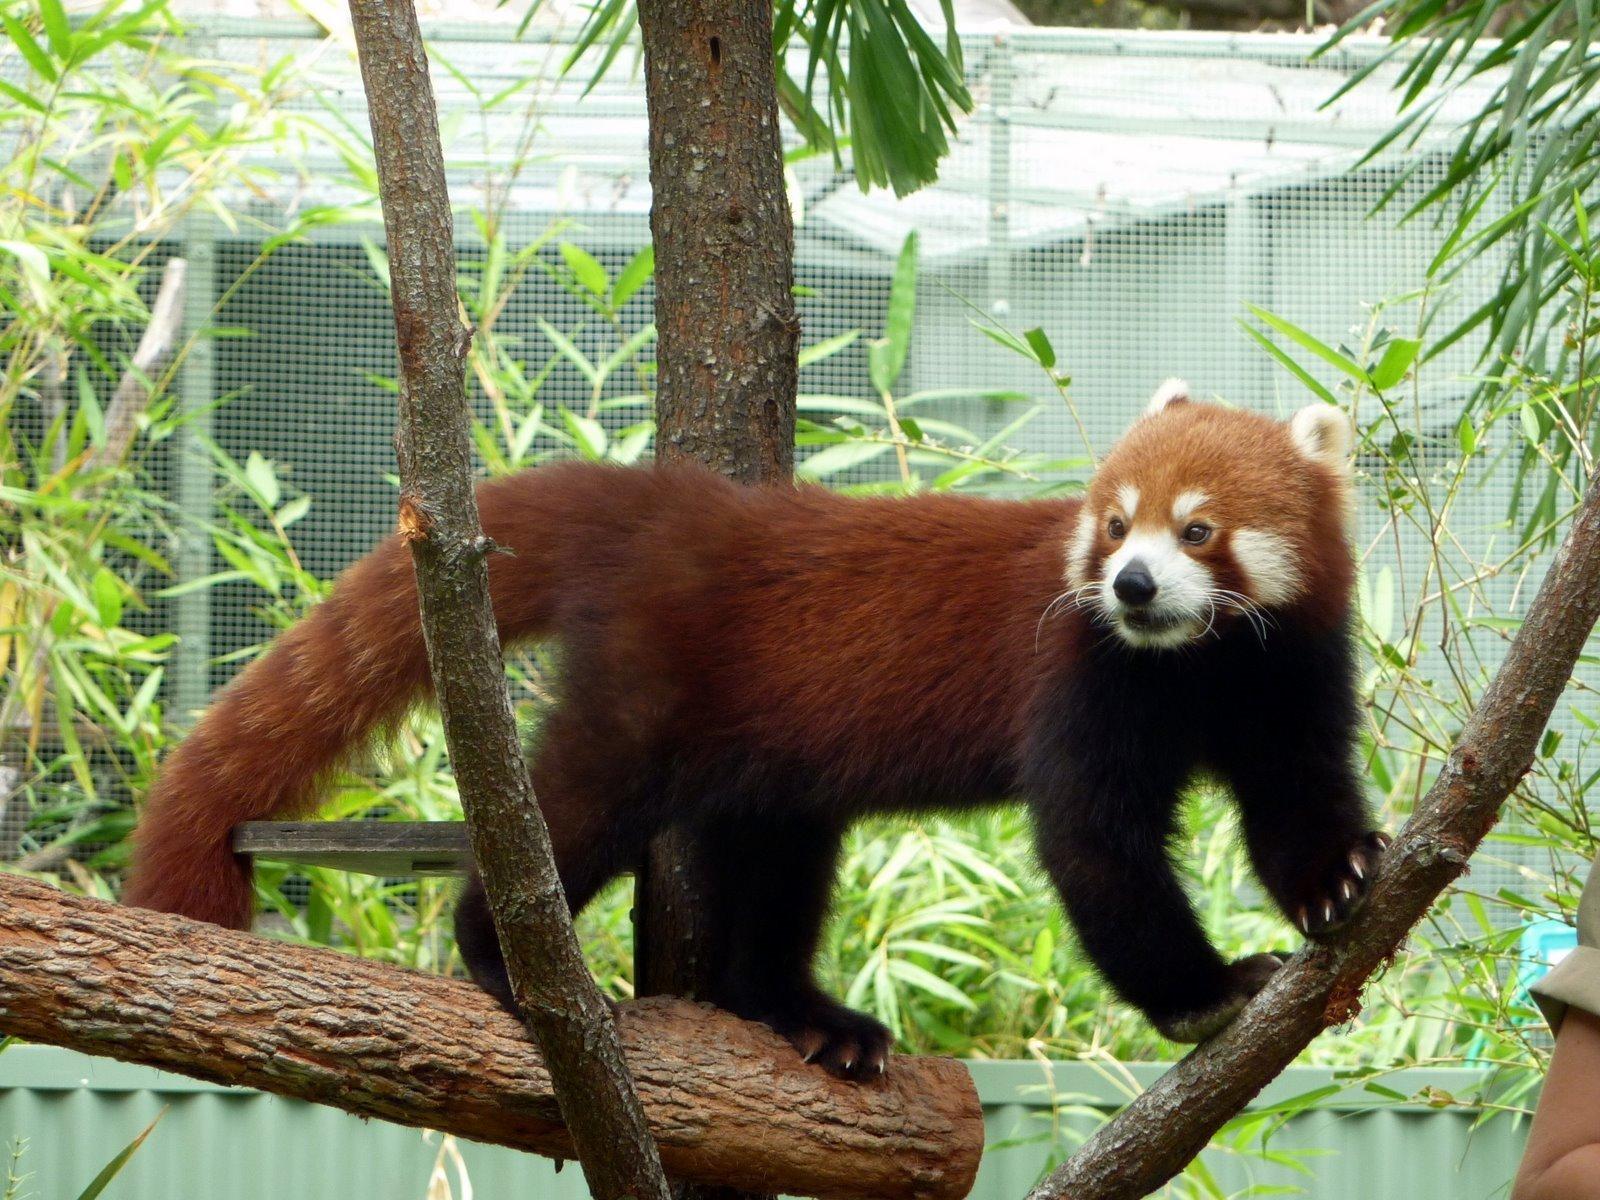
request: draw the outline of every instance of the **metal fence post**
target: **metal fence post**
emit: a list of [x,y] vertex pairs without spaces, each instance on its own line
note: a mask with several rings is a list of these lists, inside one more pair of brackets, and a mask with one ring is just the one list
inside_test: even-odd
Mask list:
[[[180,410],[185,418],[176,446],[174,494],[182,519],[175,569],[180,584],[204,577],[212,570],[212,545],[208,529],[213,517],[212,470],[208,446],[212,431],[212,409],[215,399],[214,345],[206,333],[217,297],[214,217],[197,209],[185,222],[184,245],[189,262],[184,313],[185,335],[193,340],[178,380]],[[172,710],[183,723],[204,706],[210,692],[211,604],[209,589],[198,587],[176,598],[173,627],[179,639],[172,666],[171,684]]]
[[[1270,213],[1264,213],[1257,198],[1235,181],[1226,201],[1224,220],[1224,312],[1230,324],[1236,319],[1250,319],[1245,304],[1254,304],[1272,311],[1276,300],[1270,293],[1272,273],[1264,259],[1271,252]],[[1236,326],[1228,342],[1227,373],[1223,394],[1241,403],[1262,404],[1271,396],[1272,370],[1269,358]]]
[[1014,70],[1011,45],[1005,34],[996,34],[989,60],[990,88],[987,245],[986,254],[988,301],[990,313],[1001,319],[1008,315],[1012,291],[1010,205],[1012,186],[1011,108]]

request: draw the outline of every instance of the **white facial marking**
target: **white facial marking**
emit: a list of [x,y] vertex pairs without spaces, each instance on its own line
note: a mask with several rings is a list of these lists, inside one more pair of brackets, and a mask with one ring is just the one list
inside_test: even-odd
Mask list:
[[1353,429],[1349,417],[1340,409],[1325,403],[1317,403],[1305,407],[1296,412],[1290,421],[1290,432],[1297,449],[1309,459],[1342,469],[1346,467],[1353,438]]
[[1131,523],[1135,516],[1140,497],[1140,492],[1138,488],[1128,484],[1124,484],[1119,487],[1117,495],[1125,520]]
[[1188,521],[1199,509],[1209,502],[1210,497],[1205,493],[1194,490],[1186,490],[1178,494],[1172,504],[1172,516],[1175,524],[1181,525]]
[[1257,602],[1268,607],[1286,604],[1302,593],[1304,584],[1299,558],[1290,542],[1281,535],[1267,531],[1251,529],[1239,529],[1232,532],[1230,543],[1234,559],[1249,581],[1248,593]]
[[[1106,561],[1098,590],[1098,605],[1122,638],[1131,645],[1144,648],[1168,648],[1182,645],[1205,630],[1212,612],[1209,594],[1214,584],[1210,571],[1185,553],[1170,530],[1134,532]],[[1135,559],[1142,562],[1158,588],[1152,602],[1135,611],[1118,599],[1113,586],[1120,571]]]
[[1085,585],[1089,579],[1089,567],[1098,531],[1099,520],[1086,502],[1080,510],[1074,530],[1067,544],[1066,575],[1068,582],[1076,587]]
[[1174,402],[1186,401],[1190,399],[1189,387],[1184,380],[1176,378],[1169,378],[1160,385],[1152,396],[1146,408],[1147,415],[1157,414]]

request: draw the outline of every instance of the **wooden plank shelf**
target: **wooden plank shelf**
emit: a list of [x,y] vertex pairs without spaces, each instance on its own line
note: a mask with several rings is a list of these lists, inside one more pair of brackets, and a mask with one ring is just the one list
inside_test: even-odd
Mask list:
[[233,829],[233,848],[239,854],[290,865],[324,867],[382,877],[449,875],[465,873],[472,861],[465,822],[322,821],[318,822],[246,822]]

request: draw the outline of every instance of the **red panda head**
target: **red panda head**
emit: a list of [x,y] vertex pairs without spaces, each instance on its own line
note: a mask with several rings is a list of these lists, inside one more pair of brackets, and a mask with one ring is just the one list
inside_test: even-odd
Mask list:
[[1145,413],[1115,445],[1093,478],[1067,544],[1066,576],[1081,606],[1096,614],[1129,645],[1145,648],[1176,648],[1245,621],[1263,625],[1292,610],[1322,627],[1344,620],[1350,599],[1354,565],[1348,542],[1350,422],[1341,411],[1323,403],[1304,408],[1287,421],[1190,399],[1182,381],[1170,380],[1157,391]]

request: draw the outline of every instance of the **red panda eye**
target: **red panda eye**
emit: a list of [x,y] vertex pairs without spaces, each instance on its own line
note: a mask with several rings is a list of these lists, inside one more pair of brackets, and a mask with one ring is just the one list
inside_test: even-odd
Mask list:
[[1107,527],[1108,535],[1115,540],[1121,540],[1125,535],[1126,530],[1124,522],[1118,518],[1114,517],[1109,520]]
[[1207,541],[1212,531],[1210,526],[1197,522],[1189,525],[1184,531],[1183,540],[1192,545],[1198,545]]

